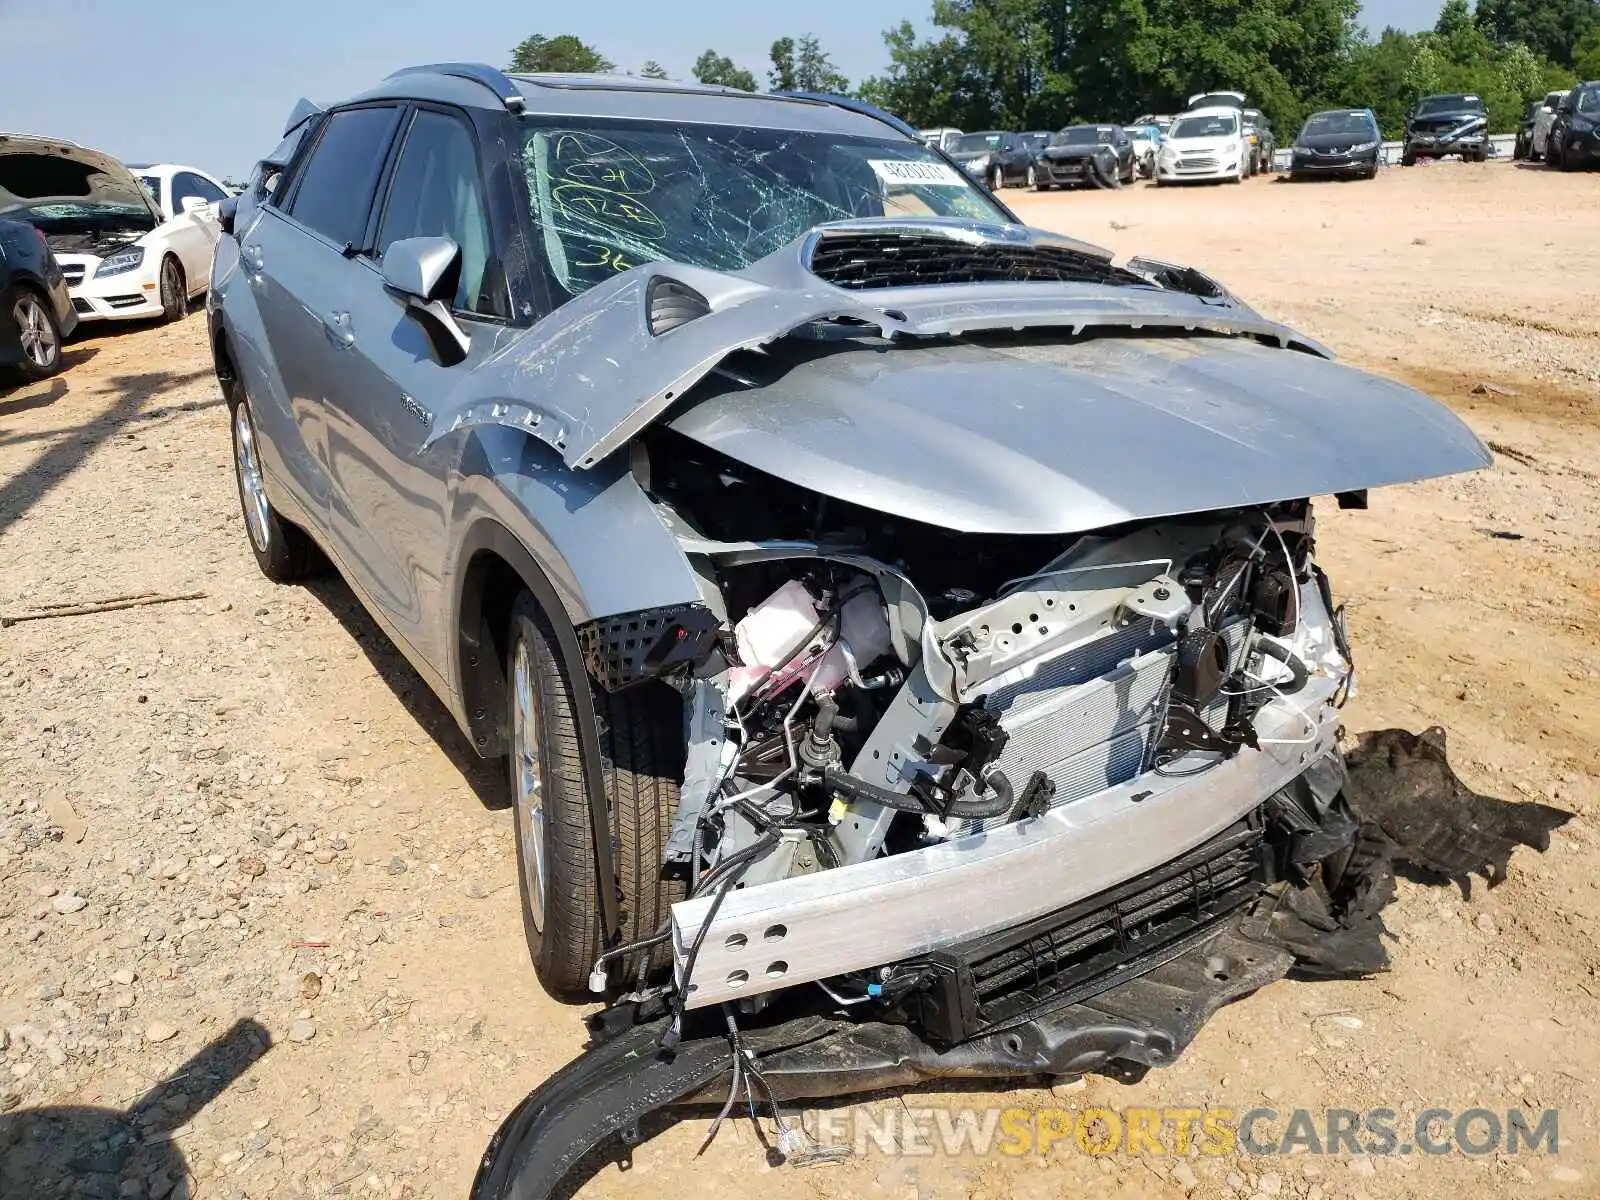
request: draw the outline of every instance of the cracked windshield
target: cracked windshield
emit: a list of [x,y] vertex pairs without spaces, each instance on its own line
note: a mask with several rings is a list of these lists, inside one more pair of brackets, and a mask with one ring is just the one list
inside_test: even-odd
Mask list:
[[1005,215],[964,176],[928,149],[915,143],[739,127],[618,123],[529,127],[522,159],[550,273],[569,295],[575,295],[617,273],[651,260],[669,260],[717,270],[739,270],[788,244],[819,223],[857,218],[904,215],[1005,220]]

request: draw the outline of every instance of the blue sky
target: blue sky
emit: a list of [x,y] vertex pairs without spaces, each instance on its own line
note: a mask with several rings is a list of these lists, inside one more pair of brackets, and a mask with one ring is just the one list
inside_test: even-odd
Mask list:
[[[524,0],[195,0],[0,0],[0,130],[49,133],[101,149],[128,161],[176,161],[235,176],[272,147],[297,97],[331,101],[359,90],[404,64],[450,60],[505,62],[512,46],[530,33],[576,33],[627,70],[655,58],[674,76],[688,78],[691,63],[709,45],[764,78],[768,48],[775,37],[813,32],[853,82],[887,65],[880,32],[904,18],[926,22],[930,0],[810,0],[790,17],[774,5],[766,16],[747,0],[692,0],[682,5],[653,0],[601,0],[566,11]],[[1364,18],[1374,33],[1390,23],[1408,31],[1433,26],[1441,0],[1367,0]]]

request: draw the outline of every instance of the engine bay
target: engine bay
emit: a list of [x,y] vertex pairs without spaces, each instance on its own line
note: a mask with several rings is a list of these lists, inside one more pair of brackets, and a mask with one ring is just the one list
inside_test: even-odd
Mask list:
[[[909,878],[933,866],[916,857],[941,848],[967,864],[1089,800],[1150,781],[1135,803],[1264,749],[1294,773],[1331,748],[1330,716],[1354,685],[1349,646],[1327,579],[1314,562],[1314,520],[1308,499],[1146,522],[1074,536],[960,534],[807,492],[662,431],[634,450],[633,473],[701,572],[710,621],[660,637],[695,644],[693,668],[666,676],[685,701],[685,775],[664,868],[685,878],[689,899],[674,910],[674,979],[650,986],[641,960],[632,996],[675,992],[679,1010],[732,999],[754,1012],[777,990],[814,980],[838,1003],[895,999],[879,964],[949,937],[907,912],[904,945],[889,938],[879,961],[842,974],[820,975],[799,923],[772,918],[762,929],[723,931],[731,913],[835,871],[821,887],[860,887],[864,904],[875,900],[863,869],[894,861]],[[604,991],[624,946],[598,963],[592,985]],[[1151,838],[1163,860],[1192,849],[1175,829],[1171,844]],[[730,968],[753,939],[772,951]],[[1269,704],[1277,709],[1268,732],[1258,717]],[[1014,924],[1019,913],[996,909],[998,922]]]

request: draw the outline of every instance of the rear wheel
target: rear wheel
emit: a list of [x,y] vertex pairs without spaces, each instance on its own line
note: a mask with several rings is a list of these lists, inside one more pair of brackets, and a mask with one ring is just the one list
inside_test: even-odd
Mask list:
[[274,583],[294,582],[316,574],[323,561],[317,549],[305,532],[281,517],[271,505],[265,492],[259,441],[248,398],[241,383],[231,385],[235,396],[231,415],[236,481],[250,546],[262,573]]
[[1409,167],[1415,165],[1417,158],[1414,152],[1408,147],[1402,148],[1401,165],[1405,167]]
[[[562,659],[548,618],[529,594],[523,592],[513,608],[507,651],[509,766],[525,936],[542,985],[555,996],[581,998],[601,946],[602,908],[589,795],[590,773],[584,759],[576,712],[579,701]],[[620,694],[593,693],[600,736],[600,771],[615,834],[616,870],[620,894],[623,940],[632,941],[655,934],[667,918],[670,905],[684,895],[682,882],[662,879],[662,857],[676,807],[683,764],[682,714],[675,694],[658,685],[648,684]],[[653,965],[664,966],[670,957],[664,946],[657,953]]]
[[26,381],[38,381],[56,374],[62,367],[62,337],[58,323],[50,305],[33,291],[19,288],[13,295],[10,306],[10,315],[20,341],[22,356],[12,369]]
[[1004,183],[1004,177],[1002,167],[996,166],[990,169],[987,182],[989,188],[993,193],[1002,190]]

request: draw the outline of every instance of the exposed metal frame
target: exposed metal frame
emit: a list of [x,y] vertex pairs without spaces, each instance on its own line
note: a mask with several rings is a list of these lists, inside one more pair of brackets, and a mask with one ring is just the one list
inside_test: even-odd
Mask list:
[[1204,755],[1180,761],[1168,776],[1148,773],[1030,820],[903,854],[730,892],[723,900],[701,942],[691,979],[683,979],[686,958],[711,910],[711,896],[680,902],[671,909],[675,968],[689,1008],[730,1001],[896,961],[1028,921],[1151,870],[1224,830],[1337,747],[1338,713],[1330,704],[1338,681],[1318,676],[1291,701],[1277,698],[1261,708],[1255,723],[1263,746],[1187,776],[1177,772],[1204,767]]

